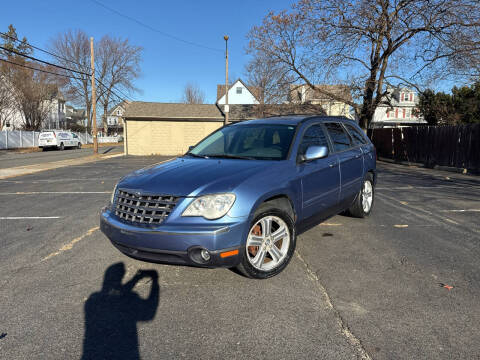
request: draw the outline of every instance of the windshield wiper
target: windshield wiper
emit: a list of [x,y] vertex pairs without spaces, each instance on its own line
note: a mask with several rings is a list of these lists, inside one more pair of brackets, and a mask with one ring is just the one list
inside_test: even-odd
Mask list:
[[250,157],[234,155],[226,154],[212,154],[210,155],[206,155],[207,157],[214,158],[220,158],[237,159],[252,160],[255,158]]
[[188,152],[185,154],[193,157],[202,158],[206,158],[209,156],[203,155],[194,154],[192,153]]

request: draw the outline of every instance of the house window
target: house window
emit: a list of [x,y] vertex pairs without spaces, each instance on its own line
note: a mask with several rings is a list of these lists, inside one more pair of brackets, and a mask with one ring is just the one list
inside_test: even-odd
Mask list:
[[390,111],[388,109],[386,112],[387,117],[388,119],[390,115]]
[[402,93],[401,94],[401,101],[404,101],[404,95],[406,94]]
[[398,108],[396,108],[395,111],[395,118],[398,118]]
[[236,90],[236,94],[242,94],[242,87],[237,87]]
[[406,109],[403,109],[403,118],[407,117],[406,116]]
[[119,110],[121,109],[117,110],[117,115],[121,115],[121,110]]
[[412,93],[410,93],[410,101],[413,101],[414,97],[414,94]]

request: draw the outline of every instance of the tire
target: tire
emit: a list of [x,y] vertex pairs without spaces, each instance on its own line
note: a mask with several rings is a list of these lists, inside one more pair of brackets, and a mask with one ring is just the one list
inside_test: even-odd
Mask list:
[[63,151],[65,149],[63,141],[60,145],[59,150]]
[[[265,279],[276,275],[285,269],[294,254],[296,243],[296,237],[294,223],[290,216],[284,211],[276,208],[261,206],[257,211],[251,224],[249,230],[245,244],[241,250],[241,261],[237,268],[246,277],[258,279]],[[264,225],[267,230],[267,234],[278,235],[277,240],[270,237],[265,238],[263,229]]]
[[81,144],[82,143],[78,142],[77,149],[81,149]]
[[43,151],[47,151],[47,148],[43,147],[42,150]]
[[370,215],[374,204],[374,187],[373,176],[371,173],[367,173],[367,174],[362,185],[362,188],[357,195],[353,204],[347,211],[348,214],[354,217],[360,218],[364,218]]

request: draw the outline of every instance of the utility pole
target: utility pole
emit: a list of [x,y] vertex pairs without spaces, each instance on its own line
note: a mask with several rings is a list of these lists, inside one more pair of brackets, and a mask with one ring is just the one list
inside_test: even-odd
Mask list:
[[225,51],[226,57],[226,73],[225,92],[225,101],[224,112],[225,114],[224,125],[227,125],[229,122],[229,113],[228,94],[228,45],[228,39],[229,39],[228,35],[225,35],[224,38],[226,46],[226,53]]
[[96,100],[95,77],[95,71],[94,56],[94,52],[93,37],[90,38],[91,61],[91,67],[92,75],[91,73],[92,93],[92,131],[94,155],[98,153],[97,131],[96,112]]

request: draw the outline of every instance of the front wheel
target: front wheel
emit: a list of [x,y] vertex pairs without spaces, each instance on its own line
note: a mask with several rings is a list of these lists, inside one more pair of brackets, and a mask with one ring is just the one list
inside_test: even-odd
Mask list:
[[353,216],[358,218],[362,218],[366,217],[370,214],[373,207],[374,199],[374,185],[373,178],[372,174],[368,173],[363,183],[362,188],[358,194],[352,206],[348,209],[348,213]]
[[256,216],[251,224],[243,250],[242,259],[238,269],[246,276],[251,278],[262,279],[268,278],[276,275],[282,271],[288,264],[294,253],[296,242],[296,238],[293,221],[287,213],[278,209],[269,209]]

